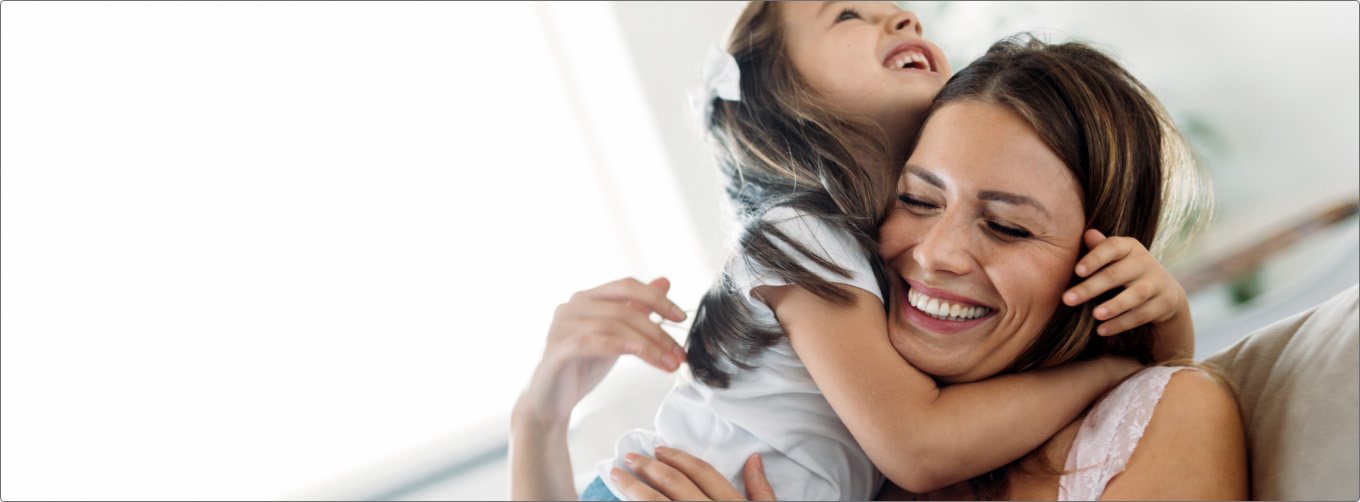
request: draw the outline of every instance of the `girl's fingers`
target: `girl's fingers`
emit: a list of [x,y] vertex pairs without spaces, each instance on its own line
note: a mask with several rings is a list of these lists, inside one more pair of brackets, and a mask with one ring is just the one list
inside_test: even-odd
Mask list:
[[625,461],[637,475],[639,479],[654,487],[662,494],[672,500],[711,500],[688,476],[667,464],[645,456],[634,453],[627,453],[625,457]]
[[642,305],[665,318],[675,322],[680,322],[684,320],[685,314],[679,307],[666,297],[666,293],[632,278],[627,278],[608,283],[595,288],[577,293],[585,298],[623,302],[631,301]]
[[1093,315],[1097,320],[1104,321],[1112,319],[1150,300],[1157,295],[1155,291],[1149,291],[1145,283],[1137,282],[1126,288],[1112,299],[1101,304],[1093,310]]
[[769,483],[765,476],[763,462],[759,454],[753,454],[747,461],[743,469],[743,479],[746,487],[748,499],[754,501],[775,501],[776,499],[772,486]]
[[1098,325],[1097,330],[1097,334],[1101,336],[1112,336],[1129,330],[1133,328],[1147,323],[1153,320],[1157,312],[1164,309],[1152,303],[1143,303],[1143,304],[1105,323]]
[[1107,238],[1102,232],[1093,228],[1083,232],[1083,240],[1088,249],[1094,248]]
[[617,487],[623,492],[627,499],[631,500],[646,501],[660,501],[671,500],[647,485],[632,475],[616,467],[611,469],[610,474],[612,479]]
[[1114,288],[1132,283],[1145,270],[1143,266],[1133,260],[1121,260],[1103,268],[1063,294],[1063,302],[1070,306],[1076,306]]
[[[1077,262],[1074,271],[1079,277],[1087,277],[1094,272],[1109,264],[1128,256],[1132,250],[1132,244],[1138,244],[1136,240],[1124,237],[1102,238],[1097,245],[1090,246],[1090,251]],[[1099,234],[1096,230],[1088,230],[1087,235],[1092,233]]]
[[656,459],[665,464],[674,468],[684,475],[698,487],[710,500],[742,500],[742,494],[728,480],[708,463],[683,451],[662,446],[658,446],[655,450]]

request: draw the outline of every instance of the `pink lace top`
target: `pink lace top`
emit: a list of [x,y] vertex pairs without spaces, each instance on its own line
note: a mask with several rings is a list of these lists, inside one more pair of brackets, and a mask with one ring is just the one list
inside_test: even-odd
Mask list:
[[1109,481],[1124,470],[1130,457],[1135,449],[1172,374],[1190,367],[1158,366],[1145,369],[1128,378],[1094,406],[1084,419],[1072,443],[1059,484],[1058,500],[1098,500]]

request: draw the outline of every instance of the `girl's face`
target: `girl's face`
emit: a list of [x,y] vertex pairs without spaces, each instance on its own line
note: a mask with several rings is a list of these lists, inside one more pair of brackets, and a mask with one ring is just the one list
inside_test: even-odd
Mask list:
[[889,320],[890,342],[910,364],[949,383],[974,381],[996,374],[1012,363],[1031,344],[1054,313],[1077,260],[1085,218],[1077,179],[1021,117],[1001,106],[973,101],[962,101],[943,106],[930,119],[898,182],[899,198],[880,230],[881,250],[892,292]]
[[905,157],[907,146],[913,138],[926,110],[950,75],[949,65],[941,50],[922,36],[922,25],[912,12],[900,9],[892,2],[788,2],[779,4],[783,20],[788,54],[795,68],[813,88],[847,112],[865,116],[877,122],[887,134],[899,159]]

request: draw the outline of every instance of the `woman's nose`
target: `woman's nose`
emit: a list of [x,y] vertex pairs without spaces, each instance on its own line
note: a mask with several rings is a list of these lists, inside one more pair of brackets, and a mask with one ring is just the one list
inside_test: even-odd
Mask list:
[[956,226],[947,225],[937,222],[922,237],[913,248],[912,257],[921,267],[923,271],[930,273],[945,273],[953,275],[964,275],[971,270],[971,258],[968,252],[967,232]]
[[888,27],[889,31],[894,33],[906,30],[913,30],[918,36],[922,34],[923,30],[920,21],[912,11],[903,11],[889,19]]

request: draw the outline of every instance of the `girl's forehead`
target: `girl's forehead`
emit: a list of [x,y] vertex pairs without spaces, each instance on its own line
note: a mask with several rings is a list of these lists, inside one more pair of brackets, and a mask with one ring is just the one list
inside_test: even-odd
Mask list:
[[776,2],[771,5],[778,8],[785,22],[793,26],[802,26],[814,21],[823,15],[832,15],[840,11],[836,9],[876,10],[897,12],[905,10],[895,2],[878,1],[858,2],[831,1],[827,2],[819,1],[793,1],[791,2]]

